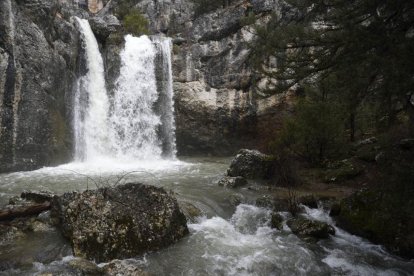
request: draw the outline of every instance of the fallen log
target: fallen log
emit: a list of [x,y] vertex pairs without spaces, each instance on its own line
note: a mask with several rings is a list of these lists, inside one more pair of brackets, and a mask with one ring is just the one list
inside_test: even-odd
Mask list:
[[51,207],[50,202],[45,202],[43,203],[17,207],[4,210],[0,210],[0,221],[5,221],[14,219],[20,217],[24,217],[33,216],[39,214],[44,211],[49,210]]

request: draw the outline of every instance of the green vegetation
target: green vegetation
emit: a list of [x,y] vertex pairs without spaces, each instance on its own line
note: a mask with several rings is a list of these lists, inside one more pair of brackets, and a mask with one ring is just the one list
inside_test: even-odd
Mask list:
[[139,36],[144,34],[148,34],[149,32],[148,28],[149,24],[147,19],[138,8],[135,7],[138,1],[134,0],[124,0],[118,2],[120,3],[116,7],[115,13],[122,22],[126,33],[129,33],[133,35]]
[[138,36],[149,33],[148,28],[148,22],[147,20],[141,13],[138,9],[132,9],[123,19],[123,25],[125,29],[126,32],[134,35]]
[[[252,46],[251,60],[259,74],[277,80],[277,86],[262,90],[263,93],[274,94],[293,88],[304,93],[297,106],[296,113],[287,123],[276,143],[288,146],[292,153],[303,157],[312,162],[320,162],[327,158],[339,158],[344,153],[337,149],[345,148],[346,140],[352,142],[370,135],[388,132],[392,126],[404,124],[413,131],[414,125],[414,106],[412,102],[414,95],[414,31],[412,27],[414,23],[414,2],[401,0],[392,1],[378,0],[330,0],[326,1],[296,0],[285,0],[297,11],[296,20],[287,20],[274,15],[267,25],[256,27],[258,40]],[[271,68],[269,60],[277,60],[277,70]]]

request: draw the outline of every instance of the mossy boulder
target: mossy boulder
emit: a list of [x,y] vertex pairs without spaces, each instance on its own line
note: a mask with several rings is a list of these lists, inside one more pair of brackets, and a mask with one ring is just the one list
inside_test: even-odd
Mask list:
[[272,176],[275,160],[273,156],[267,155],[255,150],[242,149],[238,153],[234,159],[233,159],[227,172],[227,176],[234,177],[241,176],[247,179],[270,179]]
[[287,224],[294,234],[304,239],[325,239],[329,237],[329,235],[335,235],[335,229],[330,225],[324,222],[312,220],[302,217],[296,217],[289,220],[288,219]]
[[282,230],[283,228],[283,223],[284,219],[283,216],[278,213],[274,212],[271,216],[271,220],[270,224],[271,228],[276,228],[274,229]]
[[347,159],[336,162],[328,166],[328,169],[325,175],[325,182],[337,182],[349,180],[353,179],[358,176],[362,174],[364,171],[364,167],[359,164],[353,160]]
[[391,252],[405,257],[414,258],[414,198],[409,199],[404,197],[398,189],[385,191],[383,190],[370,188],[365,190],[360,191],[341,201],[338,213],[337,220],[339,226],[352,233],[366,238],[375,243],[384,244]]
[[80,257],[98,262],[103,262],[115,259],[129,258],[160,249],[178,241],[188,233],[185,216],[180,210],[177,201],[172,195],[161,188],[136,183],[132,183],[110,188],[103,188],[96,190],[89,190],[81,193],[75,192],[67,193],[53,199],[51,216],[62,231],[63,235],[70,240],[74,255]]

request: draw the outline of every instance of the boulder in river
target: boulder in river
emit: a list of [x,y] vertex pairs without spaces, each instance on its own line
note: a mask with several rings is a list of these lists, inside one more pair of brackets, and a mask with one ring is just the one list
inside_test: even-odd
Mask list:
[[176,199],[162,188],[135,183],[131,183],[111,188],[107,187],[96,190],[89,190],[81,193],[77,192],[67,193],[53,199],[51,215],[62,231],[63,235],[70,240],[74,255],[99,262],[107,261],[118,258],[127,258],[163,248],[177,241],[188,233],[185,216],[180,210]]
[[241,149],[236,156],[232,161],[230,167],[227,172],[227,175],[233,177],[241,176],[247,179],[267,179],[271,178],[274,165],[274,159],[272,156],[264,154],[256,150]]
[[226,176],[219,180],[218,185],[221,186],[233,188],[236,188],[247,185],[248,184],[247,180],[243,177],[239,176],[235,177]]
[[312,220],[302,217],[297,217],[287,221],[287,224],[294,234],[302,238],[320,239],[324,239],[329,237],[329,235],[335,235],[335,229],[330,225],[324,222]]

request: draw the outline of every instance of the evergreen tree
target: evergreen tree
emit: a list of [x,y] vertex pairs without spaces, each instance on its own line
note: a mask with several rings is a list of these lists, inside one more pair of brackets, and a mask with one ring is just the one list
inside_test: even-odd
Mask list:
[[[275,88],[264,92],[275,93],[299,85],[313,85],[317,87],[324,81],[330,85],[326,88],[337,96],[337,100],[343,105],[347,118],[347,126],[350,130],[350,140],[355,138],[357,112],[363,102],[375,100],[380,107],[381,117],[386,118],[390,125],[399,111],[406,111],[410,115],[411,125],[414,125],[413,95],[414,85],[414,1],[399,0],[286,0],[296,11],[296,19],[288,20],[274,15],[266,26],[257,28],[257,40],[252,49],[252,58],[259,72],[277,81]],[[277,60],[277,69],[269,68],[268,63],[272,58]]]

